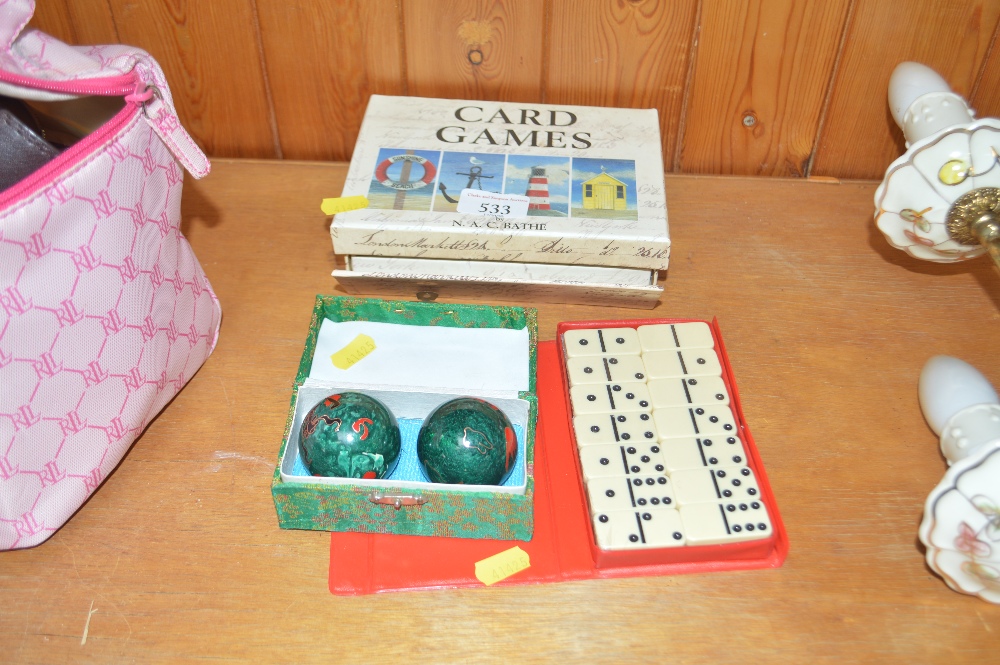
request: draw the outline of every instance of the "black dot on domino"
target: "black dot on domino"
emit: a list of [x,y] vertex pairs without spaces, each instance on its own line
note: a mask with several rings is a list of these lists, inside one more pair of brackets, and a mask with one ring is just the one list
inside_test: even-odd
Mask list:
[[645,438],[652,439],[650,438],[654,438],[654,436],[653,432],[649,431],[646,431],[644,434]]
[[727,504],[726,506],[726,510],[730,512],[734,512],[736,510],[736,506],[733,504]]
[[762,531],[766,530],[766,528],[767,528],[765,523],[759,523],[758,525],[758,529]]
[[667,479],[666,478],[661,476],[661,477],[658,478],[657,481],[659,484],[665,484],[667,483]]
[[580,345],[584,345],[584,346],[588,344],[588,340],[584,339],[580,339],[579,342]]
[[649,415],[644,413],[640,415],[640,419],[644,421],[645,421],[649,420],[650,416]]
[[727,489],[722,491],[723,496],[728,498],[732,496],[732,491]]
[[696,364],[702,364],[702,365],[706,363],[706,360],[703,358],[698,358],[696,362],[698,363]]
[[626,450],[626,452],[630,454],[634,454],[636,453],[636,449],[633,447],[628,447]]
[[596,395],[592,394],[588,394],[587,396],[587,400],[590,401],[595,401],[596,399]]
[[629,392],[631,393],[626,393],[626,398],[629,399],[634,399],[635,397],[634,393],[633,393]]
[[698,415],[703,415],[705,412],[703,408],[697,408],[694,412]]
[[736,439],[733,437],[727,437],[727,440],[726,440],[728,444],[734,444],[736,443]]
[[648,455],[642,455],[640,459],[643,463],[647,463],[651,460],[650,459]]
[[642,480],[637,478],[633,480],[633,485],[637,486],[641,486],[642,484]]
[[746,530],[748,531],[752,531],[756,528],[755,527],[752,523],[748,523],[746,526]]
[[741,485],[741,481],[738,479],[733,479],[732,481],[732,485],[735,486],[739,487]]
[[616,392],[620,392],[621,390],[621,386],[619,385],[614,385],[613,387],[612,385],[612,390]]
[[731,424],[725,424],[723,428],[724,429],[727,431],[731,431],[733,427]]
[[726,477],[726,472],[723,470],[719,470],[715,473],[717,477],[722,478]]
[[639,405],[644,408],[648,406],[648,401],[644,400],[643,400],[639,402]]
[[615,341],[619,344],[623,344],[625,343],[625,339],[622,337],[618,337]]
[[637,500],[637,504],[641,506],[642,506],[646,505],[647,501],[645,500],[647,499],[641,498]]
[[746,511],[748,508],[747,504],[742,503],[739,505],[739,509],[742,511]]
[[655,481],[651,478],[647,478],[646,480],[646,484],[649,485],[654,485],[655,483]]
[[708,460],[710,464],[714,465],[718,463],[718,459],[714,457],[712,457]]
[[601,465],[608,465],[610,462],[611,461],[607,458],[602,458],[599,460]]
[[659,464],[655,466],[655,470],[659,472],[665,471],[664,470],[664,465],[660,464]]
[[633,473],[637,473],[641,470],[639,466],[633,466],[629,469]]
[[710,416],[709,421],[713,423],[717,423],[719,419],[718,418],[717,416]]
[[593,371],[594,370],[590,367],[585,367],[583,371],[588,374],[592,373]]
[[616,495],[615,494],[614,490],[610,490],[610,489],[605,492],[605,493],[607,497],[612,498]]
[[741,471],[741,475],[745,476],[749,476],[750,474],[750,473],[749,469],[742,469]]
[[683,536],[680,532],[674,532],[672,535],[675,540],[680,540],[684,537]]
[[592,432],[596,433],[600,431],[600,427],[596,425],[595,425],[590,428]]
[[637,535],[633,534],[629,536],[630,543],[631,542],[638,542],[639,538]]
[[604,523],[608,522],[609,519],[607,515],[602,514],[597,518],[600,522]]
[[664,497],[662,500],[664,504],[665,505],[669,505],[671,502],[672,504],[672,499],[669,497]]
[[746,491],[752,496],[753,496],[757,494],[757,490],[753,488],[750,488]]
[[643,512],[642,517],[644,520],[648,521],[652,519],[652,515],[649,513],[644,513]]
[[658,446],[653,446],[650,448],[651,452],[656,453],[660,452],[660,450]]
[[631,438],[629,433],[623,433],[622,432],[621,437],[623,440],[628,440]]
[[720,394],[716,394],[715,396],[717,400],[724,400],[725,398],[725,396],[723,394],[719,393]]
[[760,503],[755,501],[750,504],[753,509],[759,509],[760,507]]
[[713,445],[713,444],[712,440],[708,439],[705,439],[701,441],[704,446],[709,446]]
[[738,533],[742,531],[742,528],[738,525],[734,525],[732,528],[733,531]]
[[733,456],[732,460],[736,463],[740,463],[742,460],[742,458],[741,457],[737,455],[738,456]]
[[697,385],[697,380],[695,379],[689,379],[688,382],[689,385]]
[[609,364],[617,364],[618,362],[619,361],[615,358],[611,358],[610,360],[609,358]]
[[636,379],[642,380],[644,379],[644,375],[641,373],[636,373],[635,376]]
[[650,499],[650,503],[653,505],[657,505],[661,502],[660,501],[658,498],[654,497]]
[[617,417],[617,421],[620,422],[624,422],[626,421],[626,417],[622,415],[620,415]]

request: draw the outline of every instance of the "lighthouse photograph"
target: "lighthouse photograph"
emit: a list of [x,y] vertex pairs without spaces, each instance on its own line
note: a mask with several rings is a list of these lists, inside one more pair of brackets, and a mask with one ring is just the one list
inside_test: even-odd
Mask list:
[[518,155],[509,155],[505,177],[504,193],[523,195],[529,197],[528,216],[565,217],[569,216],[569,203],[570,159],[561,157]]

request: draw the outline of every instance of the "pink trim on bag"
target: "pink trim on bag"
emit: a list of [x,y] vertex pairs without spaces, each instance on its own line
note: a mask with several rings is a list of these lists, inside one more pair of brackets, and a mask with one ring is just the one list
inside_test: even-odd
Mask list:
[[133,120],[140,110],[140,105],[128,102],[125,107],[110,120],[93,132],[74,144],[52,160],[27,177],[0,194],[0,212],[6,212],[5,208],[15,202],[26,203],[28,197],[88,157],[97,154],[97,147],[109,141]]
[[0,81],[28,89],[37,89],[60,93],[75,95],[116,96],[123,95],[133,92],[138,85],[144,85],[138,73],[134,71],[119,76],[69,80],[65,81],[55,81],[33,78],[19,75],[0,70]]

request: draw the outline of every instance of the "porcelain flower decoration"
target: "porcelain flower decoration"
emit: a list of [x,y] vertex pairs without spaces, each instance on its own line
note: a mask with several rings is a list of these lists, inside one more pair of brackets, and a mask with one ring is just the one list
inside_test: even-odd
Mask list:
[[948,471],[942,481],[928,498],[919,532],[920,538],[926,548],[926,560],[929,567],[942,577],[951,589],[976,596],[993,603],[1000,603],[1000,482],[1000,441],[987,445],[970,457],[958,461]]
[[876,223],[892,245],[920,259],[941,262],[959,261],[983,254],[985,250],[974,237],[963,237],[947,227],[949,214],[961,216],[973,199],[985,205],[1000,204],[1000,200],[990,202],[988,188],[1000,188],[1000,122],[992,119],[982,119],[966,127],[953,129],[917,142],[887,169],[885,178],[876,193]]

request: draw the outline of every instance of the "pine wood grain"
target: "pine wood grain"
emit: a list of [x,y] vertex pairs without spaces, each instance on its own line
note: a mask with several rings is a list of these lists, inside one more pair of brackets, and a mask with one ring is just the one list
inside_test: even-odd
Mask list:
[[903,135],[892,119],[886,101],[886,91],[891,72],[899,62],[910,60],[924,63],[939,72],[959,94],[968,95],[979,73],[1000,16],[1000,3],[983,0],[900,0],[891,4],[874,0],[857,0],[848,30],[841,62],[833,86],[823,129],[817,146],[812,175],[833,175],[844,178],[881,178],[889,164],[904,151]]
[[354,0],[331,3],[318,3],[311,0],[257,0],[264,57],[273,98],[283,157],[291,159],[348,160],[352,152],[370,94],[401,95],[406,91],[403,73],[400,14],[397,0]]
[[1000,21],[996,27],[991,45],[969,100],[971,106],[979,118],[990,117],[1000,117],[1000,45],[997,40],[1000,36]]
[[109,0],[121,43],[138,46],[148,51],[157,59],[168,79],[181,122],[210,156],[274,157],[277,153],[258,45],[258,38],[252,0],[214,0],[210,3],[175,0]]
[[[343,183],[345,165],[217,160],[212,177],[184,184],[184,228],[221,301],[224,315],[219,345],[207,363],[154,422],[90,501],[50,541],[32,550],[0,554],[0,651],[5,662],[421,662],[702,663],[987,663],[995,661],[1000,607],[951,591],[926,568],[915,536],[925,498],[947,467],[916,403],[917,374],[928,356],[944,352],[971,360],[995,383],[1000,383],[1000,356],[992,352],[1000,322],[1000,278],[985,260],[947,266],[917,261],[888,246],[871,222],[873,182],[825,184],[801,180],[667,175],[674,248],[664,299],[654,311],[566,305],[539,306],[539,338],[551,341],[558,321],[653,317],[718,318],[744,407],[789,532],[791,555],[780,569],[340,598],[328,593],[329,534],[278,530],[269,487],[315,293],[341,293],[329,274],[334,266],[325,220],[315,203]],[[91,608],[87,642],[80,641]]]
[[700,38],[686,117],[680,166],[682,172],[791,176],[804,176],[812,150],[849,3],[845,0],[818,3],[801,0],[755,0],[738,4],[722,0],[705,0],[702,10]]
[[113,44],[119,42],[113,16],[107,3],[84,0],[43,0],[37,3],[30,25],[67,43],[75,45]]
[[444,3],[433,0],[402,0],[408,93],[415,96],[531,102],[540,101],[542,92],[542,60],[545,25],[545,4],[534,0],[454,0]]
[[612,2],[553,0],[550,13],[548,47],[545,60],[548,67],[545,102],[559,104],[658,109],[664,158],[667,169],[671,168],[677,140],[684,99],[684,89],[691,51],[691,42],[697,5],[697,0],[628,2],[621,0]]

